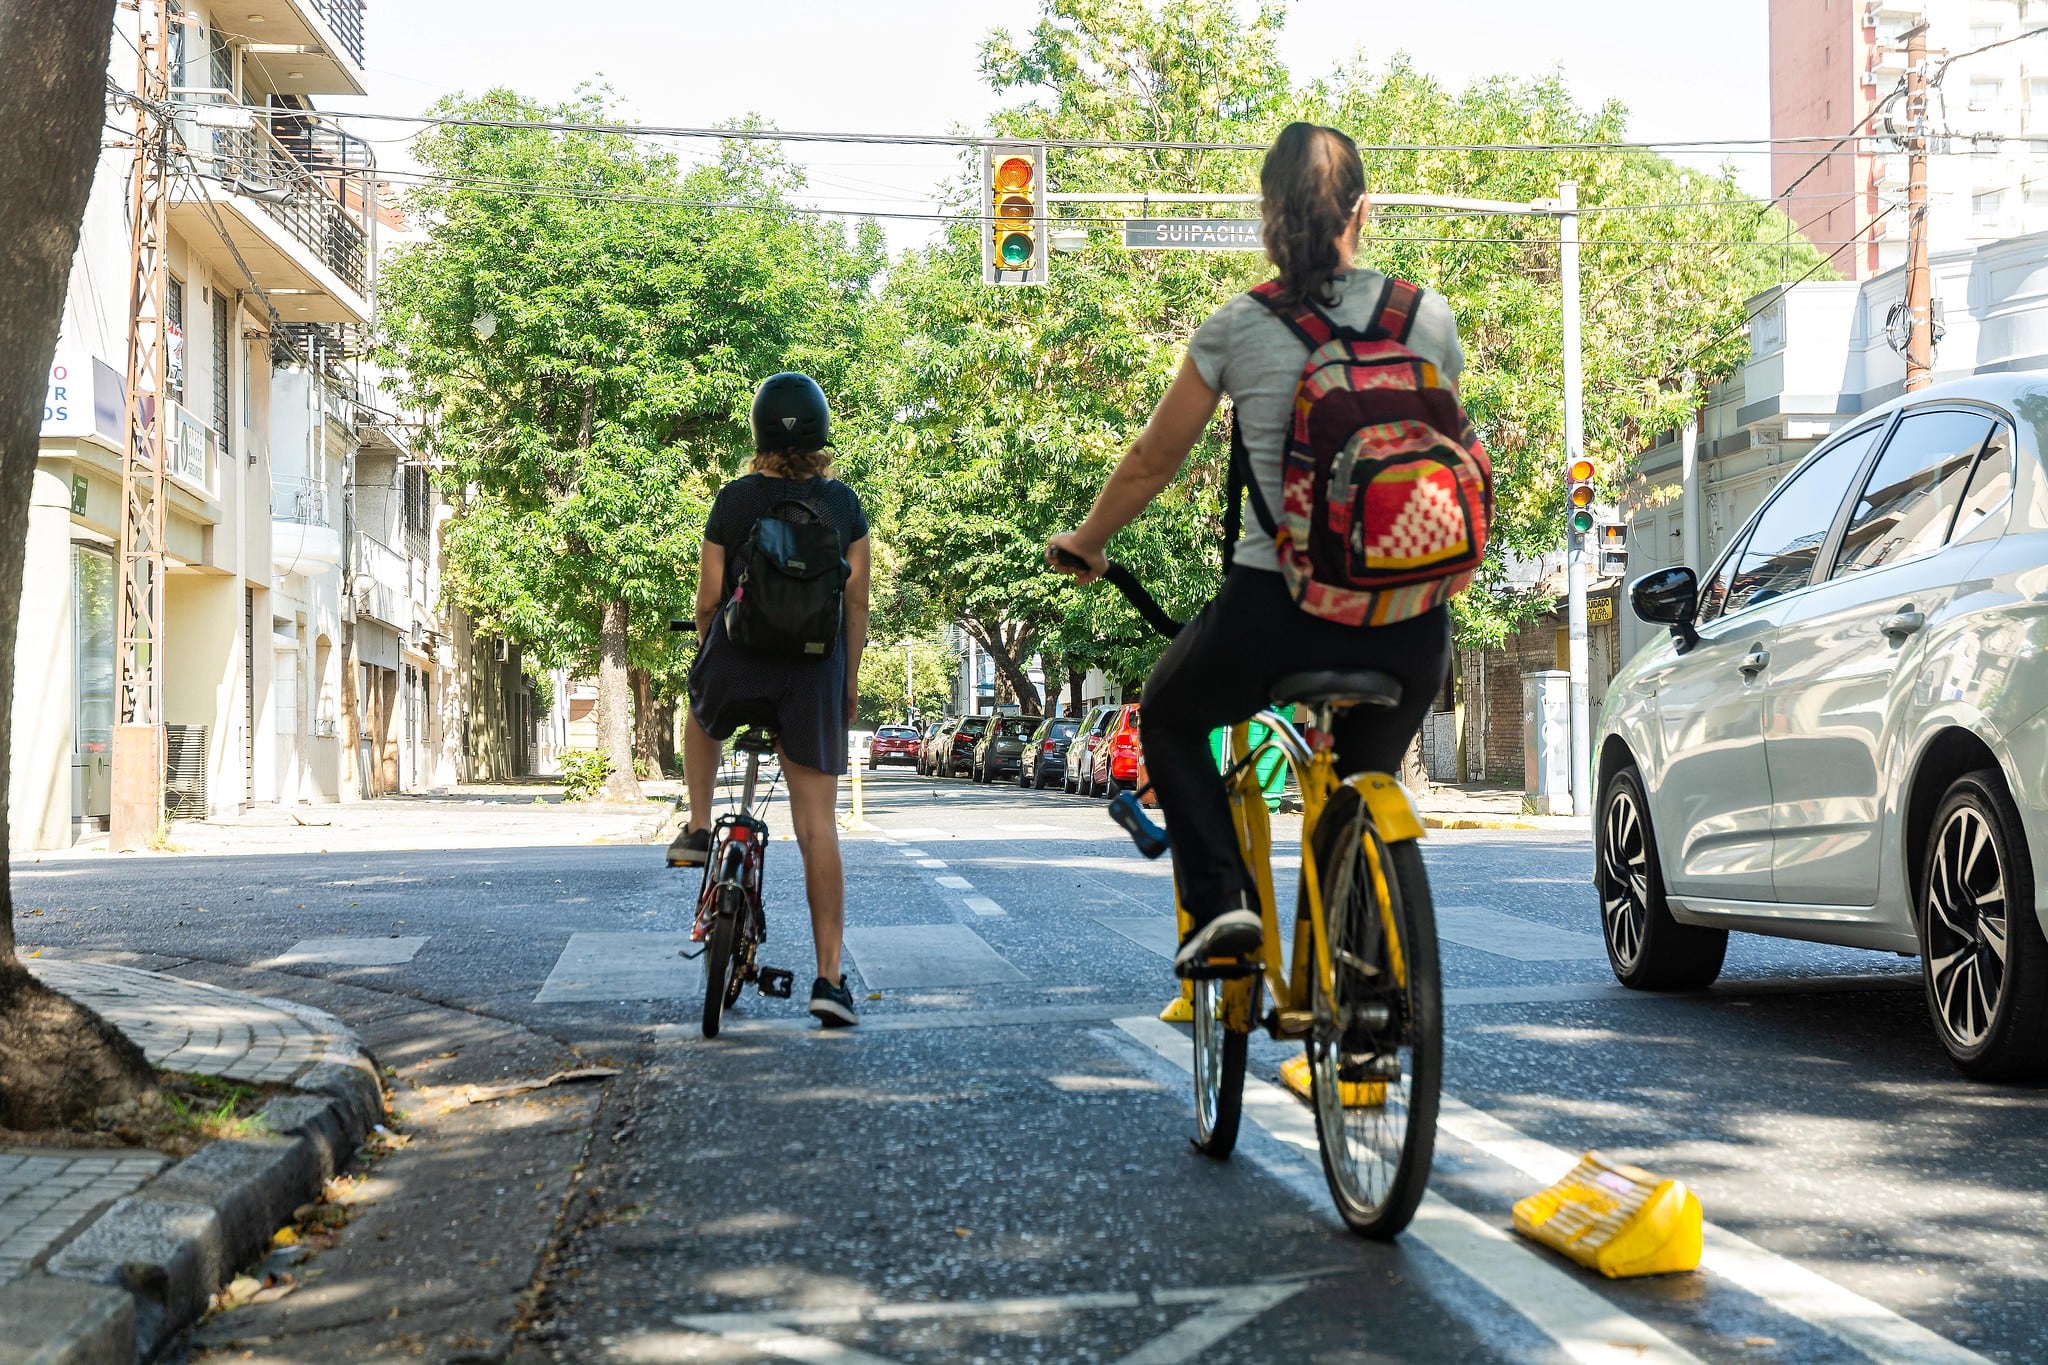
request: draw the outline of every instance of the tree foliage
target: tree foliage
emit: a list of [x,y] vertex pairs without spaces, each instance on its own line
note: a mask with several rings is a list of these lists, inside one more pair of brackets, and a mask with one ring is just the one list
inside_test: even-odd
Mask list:
[[[447,540],[447,593],[487,630],[524,641],[544,662],[596,666],[603,747],[612,763],[611,794],[628,796],[634,787],[627,668],[637,665],[672,683],[681,667],[664,623],[689,609],[702,527],[711,498],[748,451],[746,412],[757,381],[780,368],[806,368],[830,380],[853,371],[846,350],[882,252],[872,228],[854,234],[788,207],[800,178],[760,143],[724,143],[716,159],[694,166],[631,134],[446,125],[418,140],[415,153],[431,175],[407,205],[425,227],[425,240],[395,253],[382,278],[385,355],[430,421],[425,448],[449,465],[461,497]],[[550,107],[503,90],[441,101],[437,114],[521,122],[613,123],[601,91]]]

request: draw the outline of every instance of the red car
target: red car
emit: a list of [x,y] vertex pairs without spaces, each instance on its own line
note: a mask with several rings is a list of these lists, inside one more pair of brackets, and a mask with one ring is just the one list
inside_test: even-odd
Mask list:
[[906,725],[882,725],[874,734],[869,744],[867,766],[871,771],[884,763],[905,765],[915,767],[919,760],[919,735],[915,729]]
[[1104,728],[1102,740],[1095,751],[1092,777],[1095,791],[1104,796],[1113,797],[1138,785],[1142,755],[1139,732],[1139,704],[1131,703],[1122,706]]

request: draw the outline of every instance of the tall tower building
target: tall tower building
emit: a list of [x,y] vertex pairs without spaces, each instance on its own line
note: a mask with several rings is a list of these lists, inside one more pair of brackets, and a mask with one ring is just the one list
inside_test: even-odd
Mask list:
[[1954,250],[2048,228],[2048,36],[2020,36],[2048,26],[2048,0],[1770,0],[1772,136],[1819,140],[1778,145],[1772,153],[1772,185],[1789,217],[1845,277],[1862,279],[1905,262],[1907,159],[1895,134],[1904,130],[1903,55],[1902,32],[1924,19],[1933,70],[1941,79],[1930,95],[1929,239],[1932,251]]

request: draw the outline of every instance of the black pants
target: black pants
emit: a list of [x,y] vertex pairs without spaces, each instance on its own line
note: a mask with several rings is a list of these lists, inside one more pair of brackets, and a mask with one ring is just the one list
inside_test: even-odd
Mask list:
[[1270,685],[1284,674],[1309,669],[1377,668],[1400,678],[1404,698],[1395,709],[1349,708],[1333,728],[1340,772],[1395,771],[1443,683],[1450,658],[1449,616],[1443,607],[1391,626],[1347,627],[1315,617],[1296,607],[1279,573],[1240,567],[1231,571],[1217,597],[1183,628],[1149,676],[1141,704],[1141,737],[1149,775],[1168,821],[1174,870],[1183,905],[1198,926],[1253,889],[1237,845],[1225,789],[1209,746],[1211,731],[1243,720],[1271,704]]

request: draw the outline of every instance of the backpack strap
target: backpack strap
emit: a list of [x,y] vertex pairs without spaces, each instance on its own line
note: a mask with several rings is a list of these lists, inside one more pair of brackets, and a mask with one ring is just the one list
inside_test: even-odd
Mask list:
[[1388,278],[1388,284],[1376,309],[1374,327],[1392,340],[1405,344],[1413,327],[1422,292],[1419,287],[1407,281]]
[[1337,334],[1336,325],[1310,300],[1304,300],[1300,309],[1291,309],[1279,299],[1279,281],[1266,281],[1247,292],[1271,311],[1313,352],[1333,339]]

